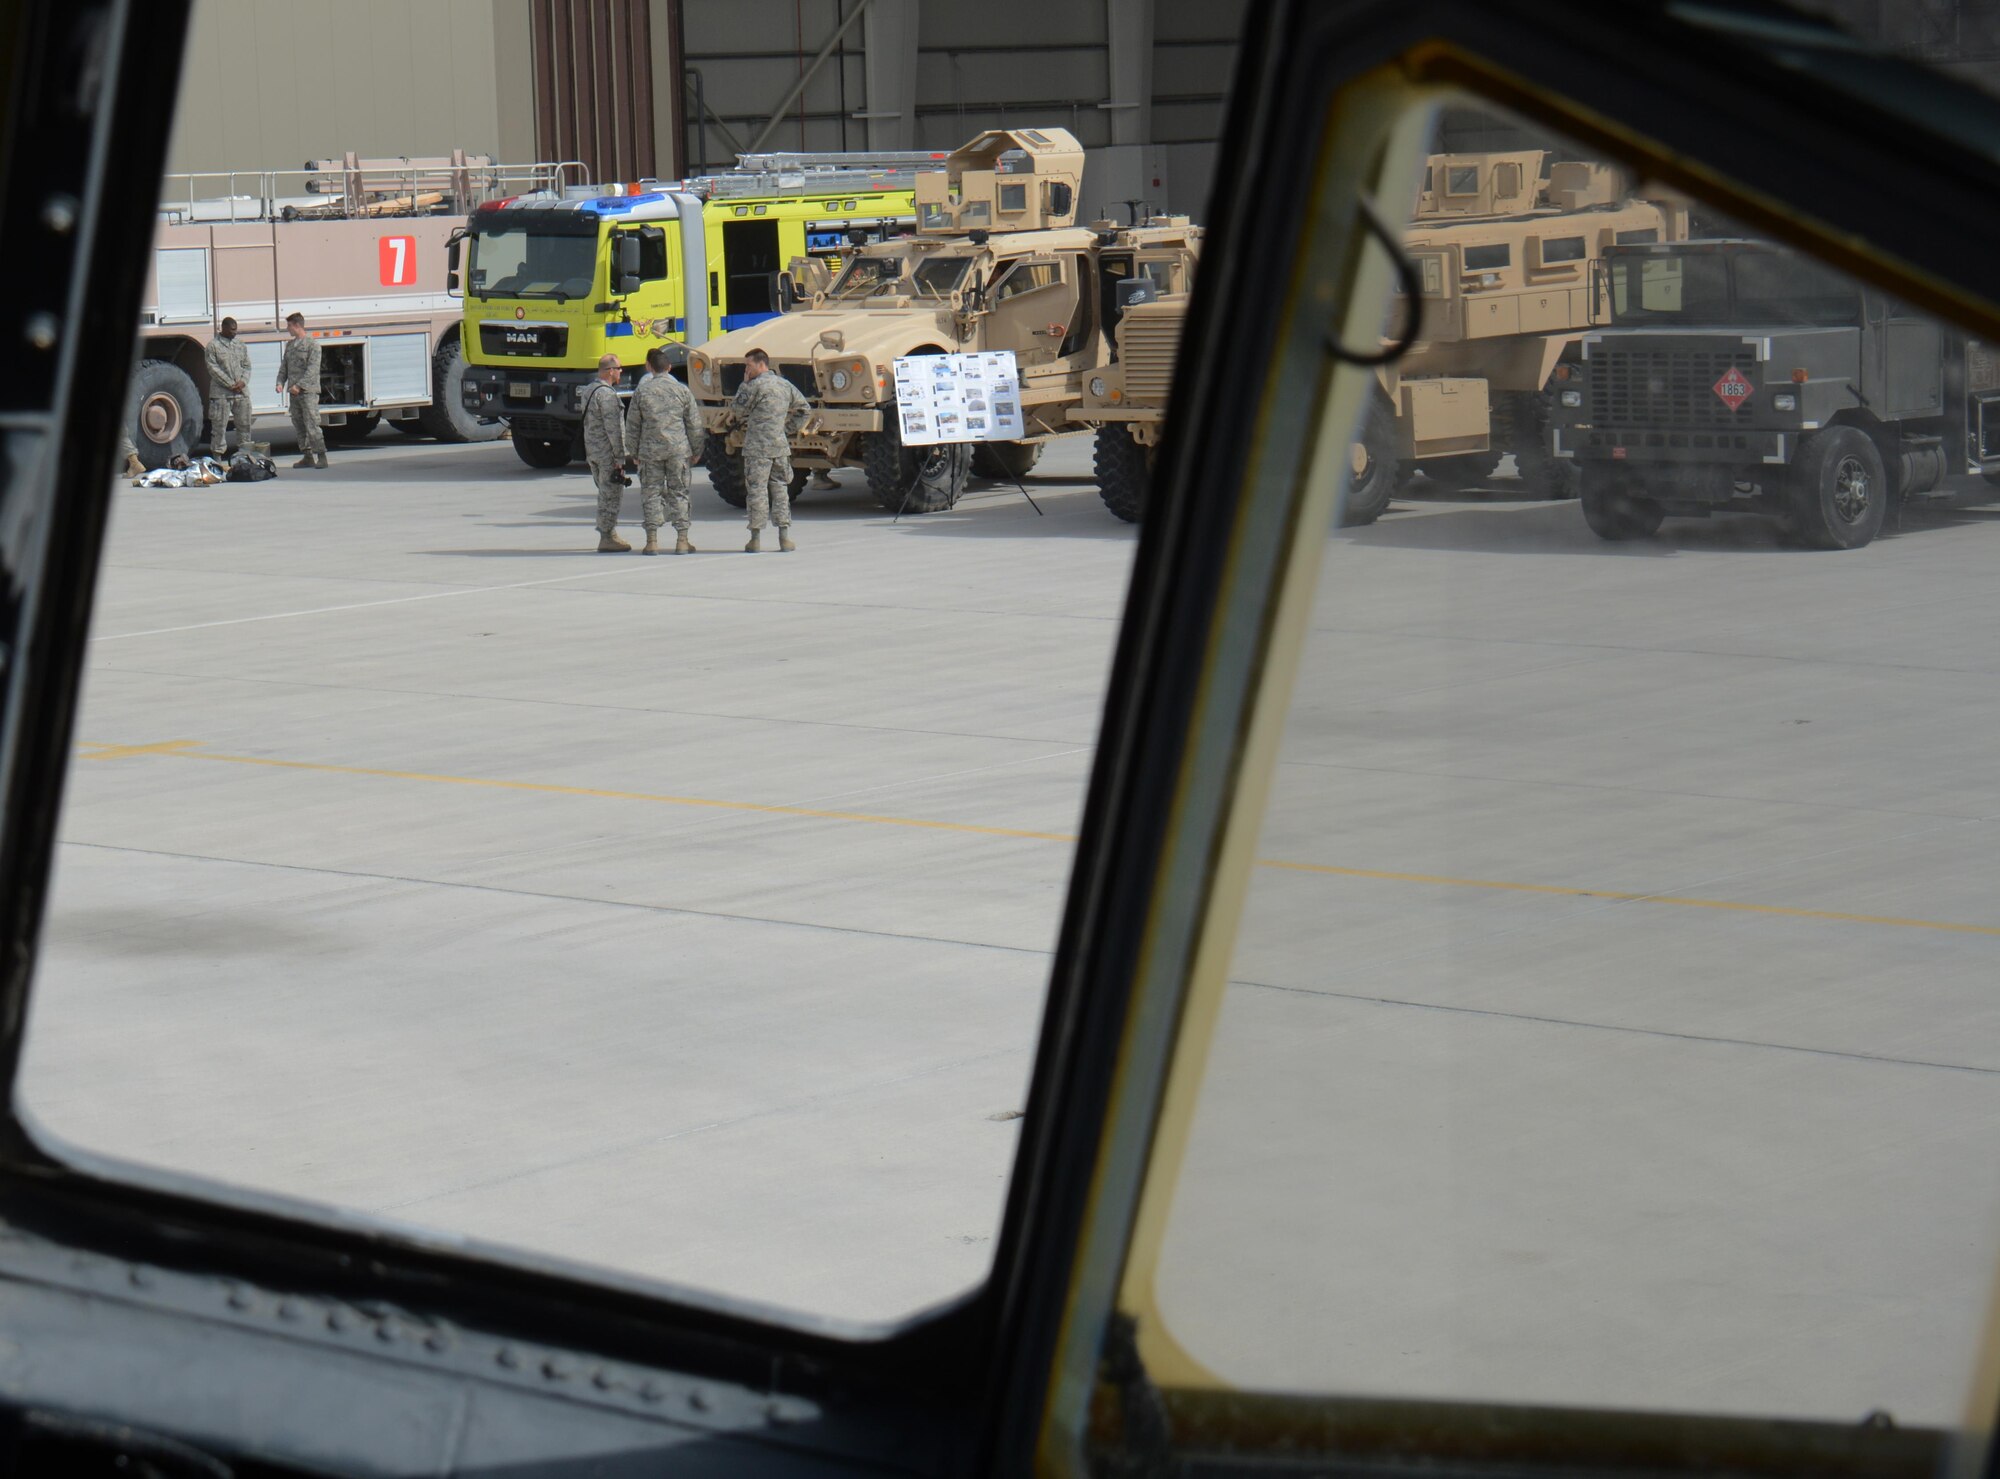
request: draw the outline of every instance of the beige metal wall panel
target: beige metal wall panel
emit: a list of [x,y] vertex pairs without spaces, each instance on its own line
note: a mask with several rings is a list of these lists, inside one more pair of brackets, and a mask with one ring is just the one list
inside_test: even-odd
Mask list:
[[174,126],[168,171],[297,169],[308,158],[336,157],[349,149],[363,157],[437,156],[459,148],[516,163],[533,151],[531,75],[527,44],[527,0],[350,0],[335,6],[320,0],[198,0],[190,33],[182,94]]

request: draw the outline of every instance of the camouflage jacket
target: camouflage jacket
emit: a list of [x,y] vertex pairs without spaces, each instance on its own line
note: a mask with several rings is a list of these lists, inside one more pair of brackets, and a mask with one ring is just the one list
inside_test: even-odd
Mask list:
[[207,344],[204,357],[212,395],[234,394],[232,387],[240,384],[247,393],[251,369],[251,362],[247,347],[238,339],[225,338],[219,335]]
[[632,455],[642,461],[665,462],[671,467],[683,467],[702,451],[705,438],[704,422],[691,391],[671,375],[660,374],[642,384],[632,398],[627,440]]
[[811,409],[808,401],[791,382],[774,368],[753,379],[746,378],[734,397],[731,405],[740,418],[744,433],[742,450],[745,456],[788,456],[790,436],[800,429]]
[[304,338],[291,338],[285,342],[280,365],[280,376],[283,388],[288,393],[293,386],[299,386],[303,391],[316,395],[320,389],[320,373],[321,347],[318,341],[309,336]]
[[616,387],[594,380],[585,390],[582,415],[584,447],[587,461],[594,466],[609,466],[623,461],[627,455],[622,403]]

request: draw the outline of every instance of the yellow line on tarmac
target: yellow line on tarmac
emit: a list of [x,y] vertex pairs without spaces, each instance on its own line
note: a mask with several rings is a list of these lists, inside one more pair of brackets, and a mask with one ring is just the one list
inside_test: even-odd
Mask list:
[[[86,759],[111,759],[154,756],[295,771],[411,781],[538,794],[574,796],[734,812],[863,823],[968,835],[1065,843],[1078,841],[1074,834],[838,810],[563,785],[225,754],[199,749],[200,741],[177,740],[145,745],[123,745],[85,741]],[[1941,921],[1712,899],[1363,868],[1262,858],[1257,866],[1276,870],[1375,881],[1601,900],[1995,937],[2000,937],[2000,926]]]

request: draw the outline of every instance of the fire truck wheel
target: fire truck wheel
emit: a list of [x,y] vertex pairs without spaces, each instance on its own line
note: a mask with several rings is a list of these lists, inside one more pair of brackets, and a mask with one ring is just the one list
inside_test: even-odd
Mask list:
[[1360,439],[1352,445],[1351,477],[1339,521],[1346,528],[1372,524],[1388,509],[1390,501],[1403,476],[1404,466],[1398,454],[1398,442],[1393,413],[1385,400],[1376,399],[1367,412]]
[[1414,466],[1428,479],[1447,491],[1458,491],[1480,487],[1493,477],[1501,461],[1500,453],[1475,453],[1427,459],[1417,462]]
[[729,506],[739,510],[748,507],[742,458],[727,451],[726,438],[709,431],[706,437],[703,463],[714,491]]
[[1001,442],[976,444],[972,451],[971,475],[998,481],[1017,479],[1027,476],[1038,462],[1043,449],[1041,443],[1017,443]]
[[1889,493],[1879,448],[1867,434],[1853,426],[1834,426],[1805,437],[1789,473],[1787,530],[1795,543],[1820,549],[1855,549],[1869,544],[1883,528]]
[[381,421],[381,412],[350,413],[346,421],[339,425],[329,425],[323,428],[326,440],[340,444],[351,444],[364,440],[376,430]]
[[1112,514],[1127,523],[1138,523],[1141,519],[1150,483],[1153,461],[1151,449],[1141,446],[1123,425],[1108,423],[1095,432],[1094,469],[1101,499]]
[[1608,469],[1594,469],[1583,476],[1580,497],[1585,520],[1591,531],[1603,540],[1617,542],[1646,538],[1656,533],[1663,522],[1664,512],[1657,502],[1633,495],[1629,481]]
[[571,444],[569,438],[536,438],[516,435],[513,439],[513,446],[521,460],[530,467],[541,469],[565,469],[571,461]]
[[188,454],[201,438],[203,415],[195,383],[181,368],[167,361],[143,360],[135,373],[128,402],[132,439],[142,462],[150,469],[166,466],[174,456]]
[[497,422],[483,422],[477,415],[464,409],[461,402],[460,381],[465,362],[458,333],[454,330],[446,333],[433,356],[432,403],[420,411],[418,421],[424,431],[443,442],[473,442],[497,440],[505,429]]

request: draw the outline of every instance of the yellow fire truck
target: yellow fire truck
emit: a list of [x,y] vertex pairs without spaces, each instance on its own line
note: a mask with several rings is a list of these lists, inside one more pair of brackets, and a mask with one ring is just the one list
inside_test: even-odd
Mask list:
[[460,407],[468,415],[507,421],[518,456],[533,467],[561,467],[575,453],[581,400],[604,353],[617,354],[626,369],[621,393],[630,394],[653,347],[666,347],[677,369],[709,337],[771,318],[790,306],[788,263],[815,258],[836,269],[850,247],[904,233],[915,224],[914,185],[919,168],[943,168],[945,154],[919,151],[887,154],[745,154],[736,173],[676,182],[585,186],[491,202],[474,211],[451,244],[450,288],[465,297]]

